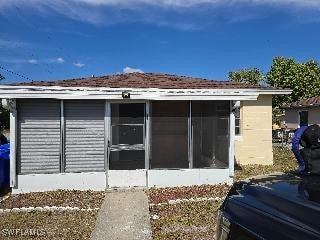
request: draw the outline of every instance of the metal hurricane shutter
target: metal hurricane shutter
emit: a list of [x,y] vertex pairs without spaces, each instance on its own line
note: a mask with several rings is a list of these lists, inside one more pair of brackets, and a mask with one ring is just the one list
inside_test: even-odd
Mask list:
[[65,172],[79,172],[100,171],[104,171],[104,118],[105,102],[98,100],[65,100],[64,103],[65,129]]
[[60,169],[60,104],[59,100],[43,99],[23,99],[17,101],[18,121],[18,131],[17,135],[18,137],[17,160],[18,172],[19,174],[42,173],[58,173]]

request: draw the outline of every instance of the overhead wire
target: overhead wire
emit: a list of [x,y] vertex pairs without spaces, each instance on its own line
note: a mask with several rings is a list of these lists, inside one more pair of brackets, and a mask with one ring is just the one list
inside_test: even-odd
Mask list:
[[13,71],[3,67],[3,66],[0,65],[0,69],[1,69],[11,74],[18,76],[27,80],[33,81],[32,80],[32,79],[22,74],[17,73]]

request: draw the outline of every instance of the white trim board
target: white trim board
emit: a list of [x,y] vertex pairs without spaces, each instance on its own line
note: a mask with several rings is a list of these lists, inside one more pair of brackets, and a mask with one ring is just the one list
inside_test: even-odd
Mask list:
[[145,169],[138,169],[136,170],[108,170],[108,188],[119,188],[138,187],[146,187],[147,185],[147,170]]
[[229,168],[225,169],[190,169],[168,170],[148,170],[148,187],[172,187],[187,186],[207,184],[213,184],[226,183],[231,185],[233,182],[233,178],[229,176]]
[[72,190],[84,190],[105,191],[106,187],[106,172],[90,172],[88,173],[68,173],[46,174],[35,174],[21,175],[17,175],[17,187],[12,189],[12,193],[16,194],[17,193],[40,192],[47,191],[52,191],[61,189]]
[[272,90],[250,89],[168,89],[146,88],[94,88],[72,87],[43,87],[21,86],[14,86],[0,85],[0,98],[45,98],[68,99],[109,99],[118,100],[122,99],[122,92],[126,91],[130,92],[130,99],[137,100],[256,100],[260,94],[290,94],[292,90]]
[[187,186],[207,184],[213,184],[226,183],[231,185],[233,182],[233,178],[229,176],[229,169],[183,169],[171,170],[167,169],[155,170],[147,170],[143,169],[139,170],[108,170],[108,182],[109,186],[107,186],[107,176],[105,172],[75,173],[40,174],[17,175],[17,187],[12,189],[13,194],[21,193],[36,192],[53,191],[61,189],[70,190],[84,190],[105,191],[107,187],[112,188],[116,187],[120,188],[141,187],[172,187]]

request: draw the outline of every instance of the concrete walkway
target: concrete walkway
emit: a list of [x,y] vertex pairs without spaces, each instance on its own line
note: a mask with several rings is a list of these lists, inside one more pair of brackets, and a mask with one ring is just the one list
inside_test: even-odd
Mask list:
[[105,199],[98,214],[98,216],[95,228],[91,236],[91,240],[100,240],[104,239],[109,240],[147,240],[151,239],[151,232],[149,210],[147,195],[143,190],[137,189],[131,189],[129,190],[119,190],[107,191]]

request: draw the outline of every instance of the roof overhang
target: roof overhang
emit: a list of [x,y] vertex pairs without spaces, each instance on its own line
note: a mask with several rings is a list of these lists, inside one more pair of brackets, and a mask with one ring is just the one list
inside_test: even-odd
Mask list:
[[122,92],[130,92],[130,99],[137,100],[257,100],[259,95],[290,94],[291,90],[240,89],[169,89],[147,88],[104,88],[82,87],[69,87],[47,86],[18,86],[0,85],[0,98],[13,98],[17,99],[26,98],[43,98],[66,99],[103,99],[118,100],[122,99]]
[[282,109],[303,109],[316,108],[320,107],[320,106],[319,104],[315,104],[313,105],[307,105],[291,106],[285,106],[279,107]]

